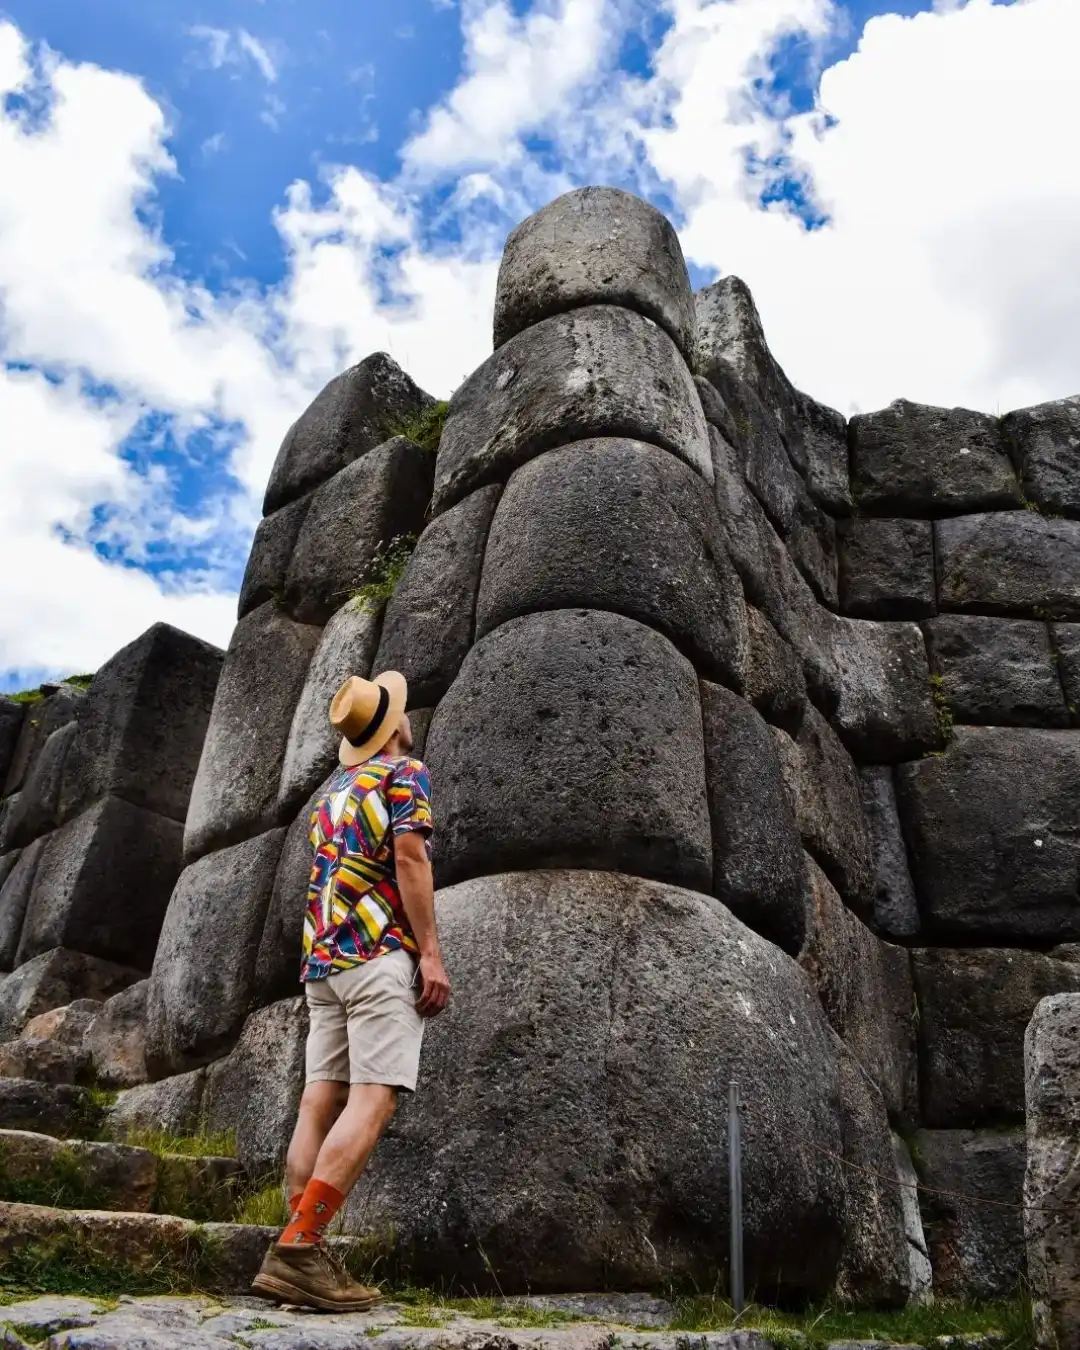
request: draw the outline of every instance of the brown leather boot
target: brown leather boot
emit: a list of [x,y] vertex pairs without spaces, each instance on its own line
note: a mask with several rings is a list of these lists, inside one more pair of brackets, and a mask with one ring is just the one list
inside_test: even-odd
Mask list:
[[379,1290],[365,1287],[353,1281],[339,1261],[322,1243],[285,1245],[277,1242],[270,1247],[251,1288],[259,1296],[280,1302],[339,1312],[359,1312],[368,1310],[382,1300]]

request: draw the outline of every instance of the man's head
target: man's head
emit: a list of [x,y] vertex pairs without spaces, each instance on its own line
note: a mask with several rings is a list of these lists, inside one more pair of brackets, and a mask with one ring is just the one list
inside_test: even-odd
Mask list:
[[403,713],[396,731],[386,747],[387,752],[396,755],[409,755],[414,748],[414,740],[409,717],[407,713]]
[[356,766],[394,745],[407,752],[412,746],[411,728],[405,710],[407,699],[407,684],[403,676],[396,672],[384,672],[371,681],[354,675],[348,678],[337,692],[330,706],[329,719],[343,737],[339,750],[339,761],[346,767]]

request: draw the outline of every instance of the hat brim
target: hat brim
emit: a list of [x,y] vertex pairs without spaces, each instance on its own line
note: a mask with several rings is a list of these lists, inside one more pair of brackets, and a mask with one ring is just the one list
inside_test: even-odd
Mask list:
[[355,767],[374,757],[384,748],[396,732],[406,708],[408,693],[407,681],[399,672],[389,671],[372,678],[373,682],[387,690],[389,697],[387,712],[381,724],[362,744],[355,746],[343,736],[339,749],[339,761],[343,767]]

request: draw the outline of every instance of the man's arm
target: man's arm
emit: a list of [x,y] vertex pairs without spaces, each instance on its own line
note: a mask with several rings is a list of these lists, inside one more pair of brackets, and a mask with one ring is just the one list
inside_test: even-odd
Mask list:
[[394,847],[396,876],[404,910],[420,950],[420,970],[422,989],[417,1008],[421,1015],[427,1017],[435,1016],[445,1008],[449,999],[450,987],[440,951],[435,917],[433,873],[423,832],[414,830],[394,836]]

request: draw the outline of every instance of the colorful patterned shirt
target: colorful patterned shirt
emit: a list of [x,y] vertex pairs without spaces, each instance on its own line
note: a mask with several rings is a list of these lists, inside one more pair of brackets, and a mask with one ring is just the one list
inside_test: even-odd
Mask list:
[[314,851],[303,937],[302,981],[316,980],[356,966],[387,951],[401,949],[416,953],[418,948],[402,904],[395,873],[394,837],[415,830],[430,835],[432,824],[429,773],[421,761],[380,755],[357,767],[340,769],[312,811],[310,839]]

